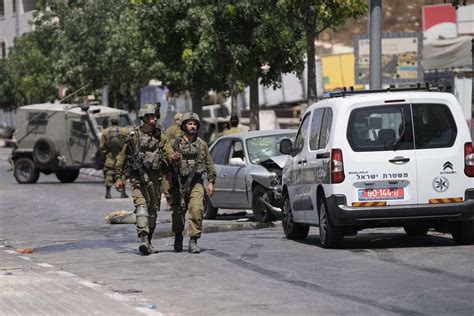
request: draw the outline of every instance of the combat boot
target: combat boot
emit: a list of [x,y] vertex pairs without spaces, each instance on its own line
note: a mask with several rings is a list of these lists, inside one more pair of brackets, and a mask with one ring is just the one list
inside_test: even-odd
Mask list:
[[110,199],[112,198],[111,195],[111,188],[110,186],[106,186],[106,193],[105,197],[106,199]]
[[140,240],[139,251],[145,256],[149,255],[150,254],[150,250],[148,245],[149,245],[148,239],[146,233],[142,233],[140,237],[139,235]]
[[174,251],[177,252],[182,252],[183,248],[183,235],[181,234],[175,234],[174,247]]
[[197,245],[197,238],[193,237],[191,237],[189,243],[189,247],[188,252],[191,253],[200,253],[200,249],[199,248]]
[[154,248],[151,242],[153,234],[153,232],[150,232],[148,235],[148,246],[149,252],[152,254],[160,252]]
[[124,198],[129,198],[129,197],[126,192],[125,185],[124,185],[121,192],[121,196],[119,197]]

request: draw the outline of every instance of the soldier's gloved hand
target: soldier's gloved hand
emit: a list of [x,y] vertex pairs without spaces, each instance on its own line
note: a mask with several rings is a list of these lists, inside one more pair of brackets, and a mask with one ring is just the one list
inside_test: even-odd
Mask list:
[[214,184],[212,183],[208,183],[208,196],[211,197],[213,196],[214,192]]
[[121,192],[123,189],[123,183],[121,179],[119,178],[117,178],[115,182],[115,187],[117,191]]
[[174,152],[172,156],[172,159],[175,160],[179,160],[180,158],[180,154],[178,152]]

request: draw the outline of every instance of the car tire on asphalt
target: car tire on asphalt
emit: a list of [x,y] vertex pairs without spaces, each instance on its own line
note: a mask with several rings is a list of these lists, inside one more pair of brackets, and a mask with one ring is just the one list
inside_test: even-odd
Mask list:
[[218,208],[213,207],[209,197],[206,192],[205,194],[204,203],[204,211],[203,218],[206,219],[215,219],[217,215],[218,212]]
[[262,198],[269,203],[271,203],[267,194],[267,190],[261,186],[256,186],[252,192],[252,208],[253,214],[257,222],[263,222],[261,223],[269,222],[275,219],[274,215],[265,208],[264,204],[259,199]]
[[71,183],[73,182],[78,178],[79,174],[79,169],[63,169],[59,170],[55,173],[57,178],[63,183]]
[[282,221],[282,225],[285,235],[288,239],[295,240],[302,239],[306,238],[309,232],[309,226],[294,222],[294,220],[288,195],[286,193],[283,198],[282,209],[282,213],[283,217]]
[[342,243],[344,236],[342,227],[335,226],[332,222],[329,215],[327,205],[325,200],[321,200],[319,207],[319,231],[321,246],[324,248],[337,248]]
[[410,224],[411,225],[406,225],[403,227],[407,235],[412,236],[423,236],[427,234],[429,230],[429,227]]
[[451,232],[453,239],[457,244],[464,245],[474,244],[474,221],[462,221],[460,222],[454,222],[452,227]]
[[48,138],[44,137],[37,140],[33,148],[33,157],[36,164],[42,169],[48,169],[53,170],[57,168],[58,162],[57,155],[58,155],[53,141]]
[[40,173],[39,169],[35,165],[32,159],[26,157],[22,157],[14,160],[14,176],[18,183],[22,184],[31,183],[36,183],[39,177]]

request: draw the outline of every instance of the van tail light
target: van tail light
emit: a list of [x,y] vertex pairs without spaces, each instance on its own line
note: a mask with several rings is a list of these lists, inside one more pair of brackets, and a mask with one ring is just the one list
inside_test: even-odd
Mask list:
[[332,158],[331,163],[331,183],[340,183],[344,181],[345,177],[344,172],[343,159],[342,150],[340,149],[332,149],[331,154]]
[[464,151],[465,153],[465,167],[464,171],[467,176],[470,177],[474,177],[474,158],[473,147],[471,142],[467,142],[469,143],[465,143]]

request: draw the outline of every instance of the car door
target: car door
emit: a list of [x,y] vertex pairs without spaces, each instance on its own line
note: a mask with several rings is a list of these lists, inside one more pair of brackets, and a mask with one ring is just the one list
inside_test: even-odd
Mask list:
[[307,138],[310,119],[310,112],[308,112],[303,119],[292,147],[292,153],[287,163],[289,164],[289,170],[287,186],[290,199],[291,206],[293,210],[293,215],[296,220],[303,221],[305,220],[304,210],[302,207],[303,190],[305,190],[301,170],[305,158],[305,154],[303,151]]
[[[339,194],[344,194],[347,198],[347,205],[354,207],[362,207],[416,204],[418,199],[417,194],[417,168],[413,137],[413,128],[411,116],[411,106],[404,100],[389,100],[390,104],[380,105],[380,101],[375,101],[371,104],[366,102],[361,106],[356,107],[351,111],[347,127],[346,136],[350,146],[350,151],[339,151],[343,161],[345,178],[341,183],[331,183],[331,188]],[[398,102],[403,104],[391,104]]]
[[[245,178],[248,173],[247,170],[249,167],[248,159],[246,159],[243,144],[240,139],[233,139],[230,148],[228,157],[225,164],[221,166],[220,176],[223,179],[225,194],[223,194],[227,207],[236,208],[247,208],[249,204],[247,199],[246,180]],[[231,163],[231,159],[241,160],[244,164],[235,164]]]
[[[433,100],[433,102],[427,102],[417,101],[421,103],[412,102],[418,177],[418,203],[421,204],[455,202],[460,202],[464,200],[465,190],[473,185],[468,185],[470,180],[464,173],[464,166],[465,162],[464,147],[467,141],[461,128],[465,126],[456,126],[456,122],[450,109],[445,103],[439,101]],[[460,122],[464,123],[462,116]]]
[[227,198],[226,181],[227,181],[225,172],[223,174],[223,169],[227,162],[231,141],[230,139],[220,139],[213,145],[210,151],[215,167],[216,171],[216,180],[214,188],[215,190],[214,194],[211,198],[211,202],[214,207],[222,207],[225,203]]
[[314,110],[312,115],[308,143],[306,154],[306,165],[303,164],[302,171],[303,177],[306,181],[303,202],[303,206],[306,220],[315,224],[319,223],[317,199],[317,189],[320,184],[330,184],[330,151],[327,147],[333,117],[331,108],[320,108]]
[[82,165],[88,161],[90,162],[90,157],[89,157],[92,153],[91,148],[93,145],[90,135],[89,128],[85,118],[85,116],[70,116],[68,120],[68,131],[69,135],[68,140],[68,148],[72,163]]

